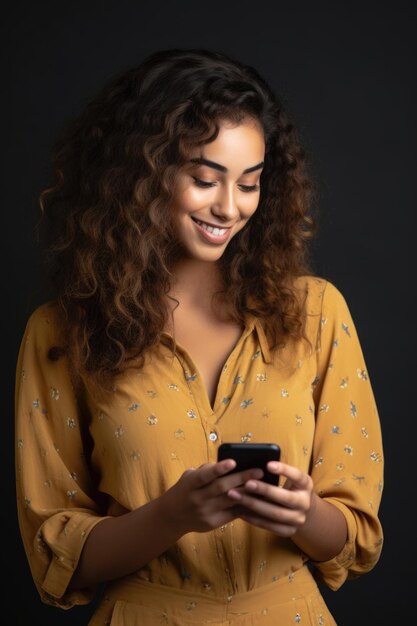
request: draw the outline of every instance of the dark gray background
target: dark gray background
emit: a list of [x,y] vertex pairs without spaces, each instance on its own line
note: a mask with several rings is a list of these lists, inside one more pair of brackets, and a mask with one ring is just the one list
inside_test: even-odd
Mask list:
[[[20,541],[15,510],[14,486],[13,395],[17,352],[28,314],[43,298],[45,281],[33,231],[38,214],[37,197],[48,178],[51,143],[68,117],[78,112],[112,74],[139,62],[150,52],[165,47],[206,47],[230,53],[259,70],[281,96],[295,121],[311,159],[320,191],[320,228],[314,251],[315,272],[333,281],[346,297],[356,324],[380,411],[386,459],[386,484],[380,514],[385,530],[385,548],[376,569],[358,580],[345,583],[337,593],[322,589],[339,626],[380,624],[393,615],[398,624],[414,613],[416,537],[415,526],[415,408],[411,396],[416,345],[413,269],[416,226],[416,35],[412,2],[379,3],[325,2],[171,2],[117,2],[16,2],[2,10],[2,176],[2,219],[4,359],[3,364],[1,479],[1,534],[3,541],[1,570],[9,583],[4,601],[12,613],[8,623],[15,625],[86,624],[93,606],[65,611],[42,605],[33,584]],[[17,592],[17,602],[9,602],[8,593]]]

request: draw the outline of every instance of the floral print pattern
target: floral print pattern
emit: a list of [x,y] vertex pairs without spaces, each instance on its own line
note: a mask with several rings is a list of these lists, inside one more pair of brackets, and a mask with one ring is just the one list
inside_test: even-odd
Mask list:
[[[337,506],[346,517],[349,538],[341,553],[329,561],[313,564],[319,577],[334,590],[347,580],[371,570],[380,557],[383,535],[378,513],[383,487],[383,456],[381,426],[367,368],[349,309],[340,291],[330,281],[306,276],[298,281],[299,291],[307,291],[306,341],[286,346],[275,355],[270,352],[260,319],[247,317],[245,330],[223,366],[212,408],[196,363],[179,343],[174,354],[172,338],[165,332],[159,348],[146,355],[144,368],[140,372],[128,371],[110,393],[98,393],[85,379],[82,394],[73,386],[65,358],[52,362],[47,359],[48,348],[57,343],[58,313],[53,303],[46,303],[32,313],[26,327],[19,354],[16,390],[16,467],[18,510],[21,534],[35,584],[44,602],[66,607],[91,601],[95,590],[66,590],[89,531],[104,517],[138,508],[173,485],[186,469],[217,460],[217,447],[224,442],[274,442],[280,444],[282,460],[311,473],[317,493]],[[239,520],[207,533],[189,533],[137,574],[137,579],[222,598],[253,591],[300,569],[308,558],[288,539],[281,538]],[[295,613],[293,623],[309,623],[307,614]]]

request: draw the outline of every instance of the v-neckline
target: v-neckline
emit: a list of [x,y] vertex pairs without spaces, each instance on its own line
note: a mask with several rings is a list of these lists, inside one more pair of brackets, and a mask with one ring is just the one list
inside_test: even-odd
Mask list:
[[[238,338],[224,360],[220,368],[220,372],[215,387],[213,397],[213,404],[212,404],[207,386],[200,370],[190,351],[180,342],[176,341],[177,353],[184,371],[185,377],[188,383],[196,381],[199,386],[206,405],[206,410],[209,409],[210,414],[215,414],[218,407],[218,399],[219,393],[222,387],[222,377],[228,366],[230,360],[240,345],[252,329],[246,324],[242,327]],[[162,332],[172,343],[174,339],[172,335],[166,331]]]

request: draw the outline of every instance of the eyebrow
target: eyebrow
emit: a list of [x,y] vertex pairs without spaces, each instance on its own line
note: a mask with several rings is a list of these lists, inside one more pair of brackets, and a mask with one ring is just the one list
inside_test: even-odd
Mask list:
[[[190,162],[201,165],[205,165],[209,167],[224,173],[228,173],[228,168],[215,162],[208,160],[204,158],[195,158],[190,160]],[[244,170],[241,174],[246,174],[257,170],[262,168],[264,164],[263,161],[255,165]]]

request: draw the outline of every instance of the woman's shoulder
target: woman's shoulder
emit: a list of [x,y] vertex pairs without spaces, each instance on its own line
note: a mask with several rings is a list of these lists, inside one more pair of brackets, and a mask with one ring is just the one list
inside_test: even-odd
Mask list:
[[26,330],[28,334],[39,339],[46,339],[50,341],[57,341],[59,336],[59,331],[61,326],[60,321],[60,315],[59,308],[56,302],[51,300],[43,303],[34,308],[28,317],[26,324]]
[[306,309],[309,314],[319,314],[323,311],[323,306],[330,308],[336,307],[342,304],[345,305],[345,300],[342,293],[335,283],[326,278],[316,275],[303,275],[296,279],[294,285],[296,290],[305,303]]

